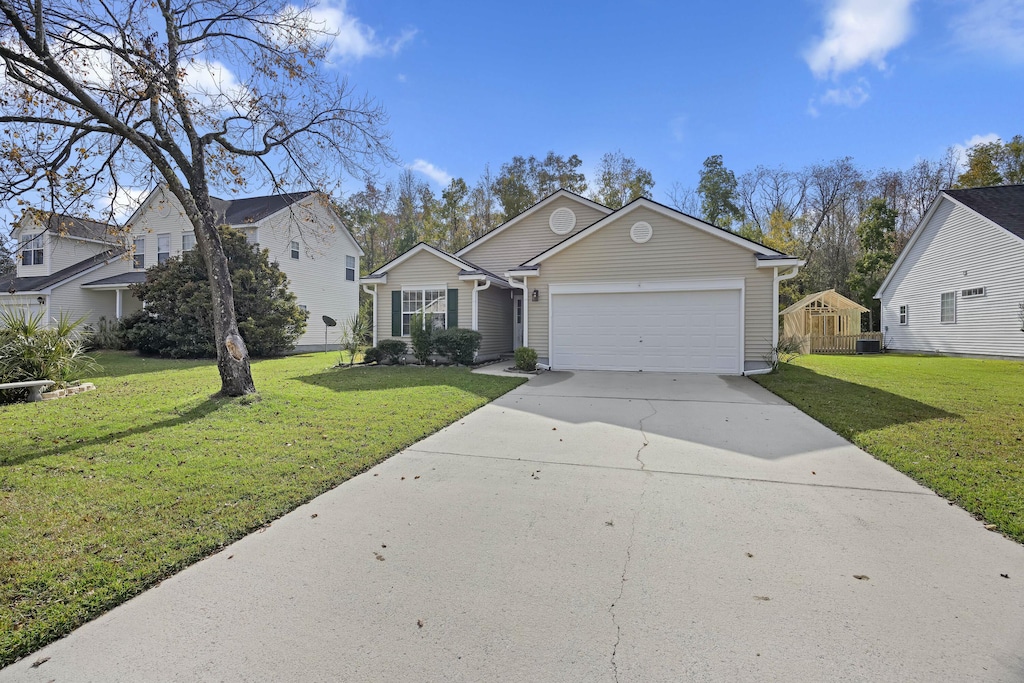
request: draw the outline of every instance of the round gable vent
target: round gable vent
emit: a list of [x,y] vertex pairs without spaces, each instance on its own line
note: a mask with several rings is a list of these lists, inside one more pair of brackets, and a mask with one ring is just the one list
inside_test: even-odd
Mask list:
[[641,221],[636,223],[631,227],[630,234],[630,238],[636,243],[640,244],[645,243],[650,240],[653,234],[652,226],[646,222]]
[[576,223],[576,217],[574,212],[570,209],[566,207],[562,207],[553,211],[549,219],[549,225],[551,230],[558,235],[564,235],[572,231]]

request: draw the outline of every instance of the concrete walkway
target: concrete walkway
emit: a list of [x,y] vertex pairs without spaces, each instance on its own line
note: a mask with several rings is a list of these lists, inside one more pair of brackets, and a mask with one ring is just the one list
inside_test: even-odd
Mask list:
[[548,372],[466,418],[80,629],[71,636],[0,672],[0,681],[876,681],[1024,681],[1024,548],[990,532],[964,512],[870,457],[747,379],[676,375]]

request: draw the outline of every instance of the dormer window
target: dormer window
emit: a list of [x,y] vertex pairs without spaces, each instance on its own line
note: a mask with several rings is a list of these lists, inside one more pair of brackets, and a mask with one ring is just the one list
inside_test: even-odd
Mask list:
[[299,259],[300,247],[298,241],[290,241],[290,250],[291,258],[297,260]]
[[43,234],[37,234],[28,239],[25,244],[22,251],[22,266],[39,265],[43,265],[44,261]]

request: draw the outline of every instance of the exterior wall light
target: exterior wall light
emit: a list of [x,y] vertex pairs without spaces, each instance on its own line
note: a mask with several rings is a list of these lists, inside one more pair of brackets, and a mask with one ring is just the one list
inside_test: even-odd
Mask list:
[[537,289],[533,289],[531,295],[531,301],[536,302],[540,301],[539,300],[539,290]]

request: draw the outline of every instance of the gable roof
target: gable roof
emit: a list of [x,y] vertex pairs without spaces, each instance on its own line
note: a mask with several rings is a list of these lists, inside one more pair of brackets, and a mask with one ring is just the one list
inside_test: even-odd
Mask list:
[[679,211],[645,198],[638,198],[602,219],[560,242],[522,264],[520,268],[534,266],[594,233],[614,221],[625,216],[639,208],[646,208],[667,217],[680,221],[689,226],[744,248],[761,257],[786,257],[782,253],[758,243]]
[[425,251],[468,273],[477,272],[494,275],[472,263],[423,242],[419,243],[391,261],[379,267],[369,274],[367,278],[386,274],[388,270],[399,265],[418,253]]
[[1020,238],[1024,240],[1024,185],[1008,185],[1003,186],[950,190],[944,190],[945,194]]
[[211,196],[211,205],[227,225],[238,225],[255,223],[288,207],[312,195],[314,190],[298,192],[227,200]]
[[39,292],[70,279],[125,253],[126,249],[120,247],[107,250],[49,275],[32,277],[16,277],[12,275],[0,278],[0,294],[4,293]]
[[830,289],[808,295],[786,308],[779,314],[784,315],[796,311],[814,302],[824,299],[829,301],[830,305],[838,310],[856,310],[862,313],[868,311],[868,309],[854,301],[840,294],[834,289]]
[[456,256],[461,256],[471,250],[518,223],[529,215],[534,213],[561,197],[568,198],[605,214],[610,214],[613,210],[603,205],[571,192],[564,189],[560,189],[541,200],[516,216],[508,220],[486,233],[456,252]]
[[947,199],[976,213],[994,225],[1006,230],[1024,241],[1024,185],[999,186],[940,191],[918,224],[873,298],[879,299],[906,258],[943,200]]
[[42,230],[51,232],[57,235],[104,242],[114,242],[117,230],[116,226],[105,223],[52,212],[45,212],[37,210],[31,210],[35,213]]

